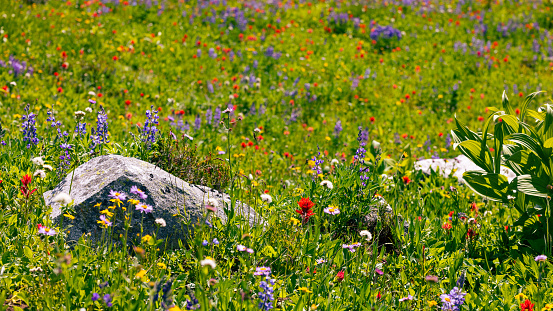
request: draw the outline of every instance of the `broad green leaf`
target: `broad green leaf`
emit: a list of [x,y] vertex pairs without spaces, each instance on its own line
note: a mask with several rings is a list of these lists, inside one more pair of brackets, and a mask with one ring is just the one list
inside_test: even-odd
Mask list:
[[553,108],[550,104],[546,104],[544,105],[545,109],[545,118],[543,124],[543,125],[538,133],[540,133],[543,138],[543,140],[546,140],[552,137],[553,137]]
[[526,96],[521,107],[521,121],[524,121],[524,119],[526,115],[528,106],[531,101],[539,94],[543,92],[544,91],[539,91],[530,94]]
[[517,188],[519,191],[531,196],[546,198],[548,194],[547,187],[548,181],[543,179],[536,176],[528,175],[521,175],[516,178]]
[[517,175],[524,175],[526,174],[537,175],[539,170],[542,165],[541,159],[534,153],[526,149],[514,153],[510,156],[505,158],[505,165],[512,169]]
[[480,136],[476,133],[472,131],[469,130],[468,127],[461,123],[455,116],[455,119],[457,127],[455,134],[461,139],[461,141],[469,140],[473,140],[480,141],[481,140]]
[[24,248],[24,252],[25,256],[29,259],[32,259],[33,257],[33,252],[30,248],[29,246],[25,245]]
[[468,171],[463,174],[463,177],[469,187],[474,191],[480,195],[487,197],[495,201],[506,202],[509,184],[508,180],[506,176],[500,174],[488,173],[480,171]]
[[505,138],[512,142],[517,143],[530,150],[537,154],[544,163],[547,163],[545,157],[545,155],[539,143],[534,139],[528,135],[523,133],[514,133]]
[[504,89],[502,96],[502,106],[505,111],[509,114],[511,115],[515,115],[515,111],[514,110],[509,102],[508,98],[506,94],[506,92]]
[[478,166],[484,170],[488,172],[493,172],[493,167],[491,155],[488,149],[482,149],[481,144],[473,140],[468,140],[454,145],[454,148],[459,148],[460,151]]

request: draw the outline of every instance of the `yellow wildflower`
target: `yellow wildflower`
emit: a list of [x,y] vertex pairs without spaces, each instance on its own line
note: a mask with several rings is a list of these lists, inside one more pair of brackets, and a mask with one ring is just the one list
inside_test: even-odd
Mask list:
[[135,275],[135,278],[140,278],[140,279],[144,277],[146,273],[146,270],[143,270],[143,269]]
[[109,217],[111,217],[115,214],[111,212],[107,209],[106,209],[99,212],[102,214],[104,214],[108,216]]
[[525,294],[521,293],[518,294],[514,296],[514,297],[519,300],[526,300],[527,298],[527,296]]
[[138,200],[133,199],[129,199],[127,202],[133,205],[136,205],[140,203],[140,201]]
[[158,262],[160,263],[157,263],[158,268],[162,269],[166,269],[167,267],[164,263]]
[[312,293],[312,291],[311,291],[306,287],[299,287],[298,290],[301,291],[305,293]]
[[68,214],[64,214],[64,216],[72,220],[76,218],[72,215]]
[[152,238],[150,235],[146,235],[144,236],[143,236],[141,240],[142,240],[143,243],[145,243],[149,242]]
[[428,306],[431,307],[437,306],[438,304],[436,301],[432,300],[430,301],[428,301]]
[[299,220],[295,218],[291,218],[291,222],[295,225],[299,225],[301,223],[300,220]]

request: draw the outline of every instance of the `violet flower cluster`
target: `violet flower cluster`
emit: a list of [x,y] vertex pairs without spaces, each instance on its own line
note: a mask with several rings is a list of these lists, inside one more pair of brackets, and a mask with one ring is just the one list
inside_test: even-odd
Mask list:
[[381,26],[379,25],[374,28],[370,34],[370,38],[373,40],[377,40],[381,38],[384,39],[391,39],[395,37],[399,40],[400,40],[402,36],[400,30],[396,29],[391,26]]
[[29,111],[29,105],[27,105],[25,110],[28,114],[22,116],[23,122],[21,126],[23,130],[23,141],[27,143],[27,148],[32,148],[30,147],[38,144],[39,140],[37,136],[36,129],[36,115]]

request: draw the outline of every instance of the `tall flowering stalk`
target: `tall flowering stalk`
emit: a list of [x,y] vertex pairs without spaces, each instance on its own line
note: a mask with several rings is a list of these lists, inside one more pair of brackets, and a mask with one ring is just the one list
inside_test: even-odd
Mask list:
[[261,281],[259,286],[262,290],[258,293],[259,303],[258,308],[265,311],[269,310],[273,308],[274,294],[273,296],[274,291],[273,287],[275,280],[270,277],[271,271],[271,267],[257,267],[254,275],[260,276],[264,276],[266,278]]
[[90,147],[92,152],[94,152],[97,146],[105,143],[109,143],[108,136],[109,138],[108,128],[107,115],[104,109],[101,105],[97,115],[96,129],[92,128],[92,142]]
[[159,118],[157,110],[154,110],[153,104],[150,109],[146,111],[146,118],[142,132],[141,131],[142,141],[144,142],[149,146],[156,141],[156,135],[158,131],[157,126],[159,123]]
[[33,112],[29,112],[30,106],[28,103],[25,109],[27,115],[22,115],[23,124],[22,122],[23,136],[23,141],[27,143],[27,147],[28,149],[38,144],[39,140],[37,136],[36,129],[36,116]]

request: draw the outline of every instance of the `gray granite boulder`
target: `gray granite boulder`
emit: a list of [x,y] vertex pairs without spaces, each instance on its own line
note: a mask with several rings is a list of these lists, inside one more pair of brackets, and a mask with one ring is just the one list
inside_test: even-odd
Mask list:
[[[115,214],[110,219],[112,223],[113,236],[116,240],[124,232],[123,207],[107,208],[115,205],[110,200],[110,190],[124,193],[128,196],[123,205],[129,210],[128,198],[136,199],[154,208],[151,213],[141,213],[133,207],[131,228],[128,235],[130,243],[136,243],[142,222],[144,234],[152,235],[157,231],[156,219],[163,219],[167,226],[159,228],[158,237],[167,241],[168,248],[176,248],[181,240],[185,245],[187,236],[192,233],[195,226],[201,224],[212,225],[206,217],[206,206],[209,200],[210,205],[217,205],[217,211],[212,214],[221,219],[223,223],[228,221],[224,209],[230,209],[230,199],[228,195],[207,187],[190,184],[152,164],[137,159],[114,155],[106,155],[94,158],[78,167],[53,189],[44,194],[45,203],[53,208],[51,216],[55,223],[60,224],[63,217],[63,226],[68,232],[68,241],[77,241],[84,234],[89,234],[92,241],[98,241],[102,236],[103,228],[98,222],[101,215],[100,211],[107,209]],[[262,221],[253,209],[237,201],[234,213],[251,226]],[[60,193],[70,194],[74,201],[69,213],[76,217],[72,220],[64,216],[63,207],[53,199]],[[147,195],[146,199],[140,200],[139,196],[130,192],[132,186],[136,186]]]

